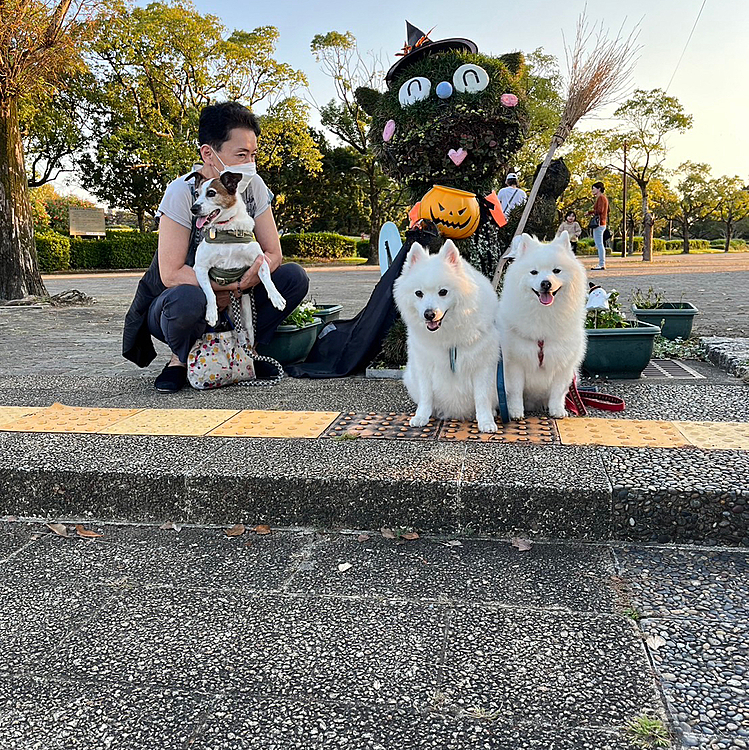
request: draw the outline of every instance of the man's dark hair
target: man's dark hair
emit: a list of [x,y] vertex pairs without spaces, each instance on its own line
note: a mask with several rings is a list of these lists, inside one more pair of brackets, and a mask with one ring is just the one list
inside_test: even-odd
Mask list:
[[518,184],[517,179],[513,178],[507,178],[506,181],[506,185],[511,186],[517,186]]
[[598,182],[593,183],[592,187],[599,189],[602,193],[605,192],[605,186],[603,182],[598,181]]
[[260,127],[256,117],[248,108],[234,101],[205,106],[201,111],[199,121],[198,137],[199,145],[208,144],[217,151],[229,139],[231,130],[235,128],[243,128],[253,131],[258,137],[260,133]]

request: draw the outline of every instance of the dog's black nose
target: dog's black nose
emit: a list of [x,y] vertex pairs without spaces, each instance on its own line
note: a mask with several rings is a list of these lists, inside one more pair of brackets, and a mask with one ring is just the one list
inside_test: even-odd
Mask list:
[[541,291],[546,292],[550,290],[552,285],[550,281],[548,280],[543,280],[540,285]]
[[190,211],[191,209],[192,214],[196,215],[199,213],[200,209],[201,208],[197,205],[192,205]]
[[426,309],[423,314],[425,319],[430,321],[434,320],[435,316],[435,311],[431,309]]

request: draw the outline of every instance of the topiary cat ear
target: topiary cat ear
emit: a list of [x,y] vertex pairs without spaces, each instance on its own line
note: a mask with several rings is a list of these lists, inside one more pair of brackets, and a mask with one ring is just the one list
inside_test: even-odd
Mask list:
[[382,93],[374,89],[367,87],[358,87],[355,91],[355,98],[360,107],[369,115],[371,116],[375,116],[383,95]]
[[499,60],[503,62],[510,72],[517,75],[524,71],[525,66],[524,57],[522,52],[514,52],[512,53],[508,53],[500,56]]

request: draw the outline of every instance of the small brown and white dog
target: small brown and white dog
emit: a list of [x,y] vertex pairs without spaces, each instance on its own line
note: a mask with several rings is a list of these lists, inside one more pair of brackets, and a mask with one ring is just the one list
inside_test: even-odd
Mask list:
[[[213,327],[218,321],[218,310],[216,296],[211,286],[209,272],[214,269],[245,271],[264,253],[253,235],[254,220],[248,215],[239,187],[244,175],[228,171],[222,173],[219,178],[207,179],[199,172],[195,172],[186,177],[187,181],[194,179],[198,195],[191,208],[192,213],[197,217],[196,225],[198,229],[209,227],[217,231],[206,232],[196,252],[194,270],[199,284],[207,299],[206,320]],[[268,263],[265,259],[257,272],[273,306],[281,311],[286,305],[286,301],[273,284]],[[251,337],[253,331],[251,305],[247,295],[241,295],[242,322]]]

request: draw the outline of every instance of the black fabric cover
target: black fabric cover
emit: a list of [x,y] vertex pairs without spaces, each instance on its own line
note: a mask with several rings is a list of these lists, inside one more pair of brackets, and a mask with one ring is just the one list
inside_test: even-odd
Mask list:
[[379,352],[384,339],[398,315],[393,298],[393,284],[400,274],[411,245],[416,241],[426,248],[439,244],[439,236],[431,226],[427,231],[417,229],[406,231],[406,241],[374,289],[365,307],[353,319],[332,321],[335,328],[317,341],[304,363],[284,367],[287,374],[297,378],[325,378],[344,377],[363,370]]

